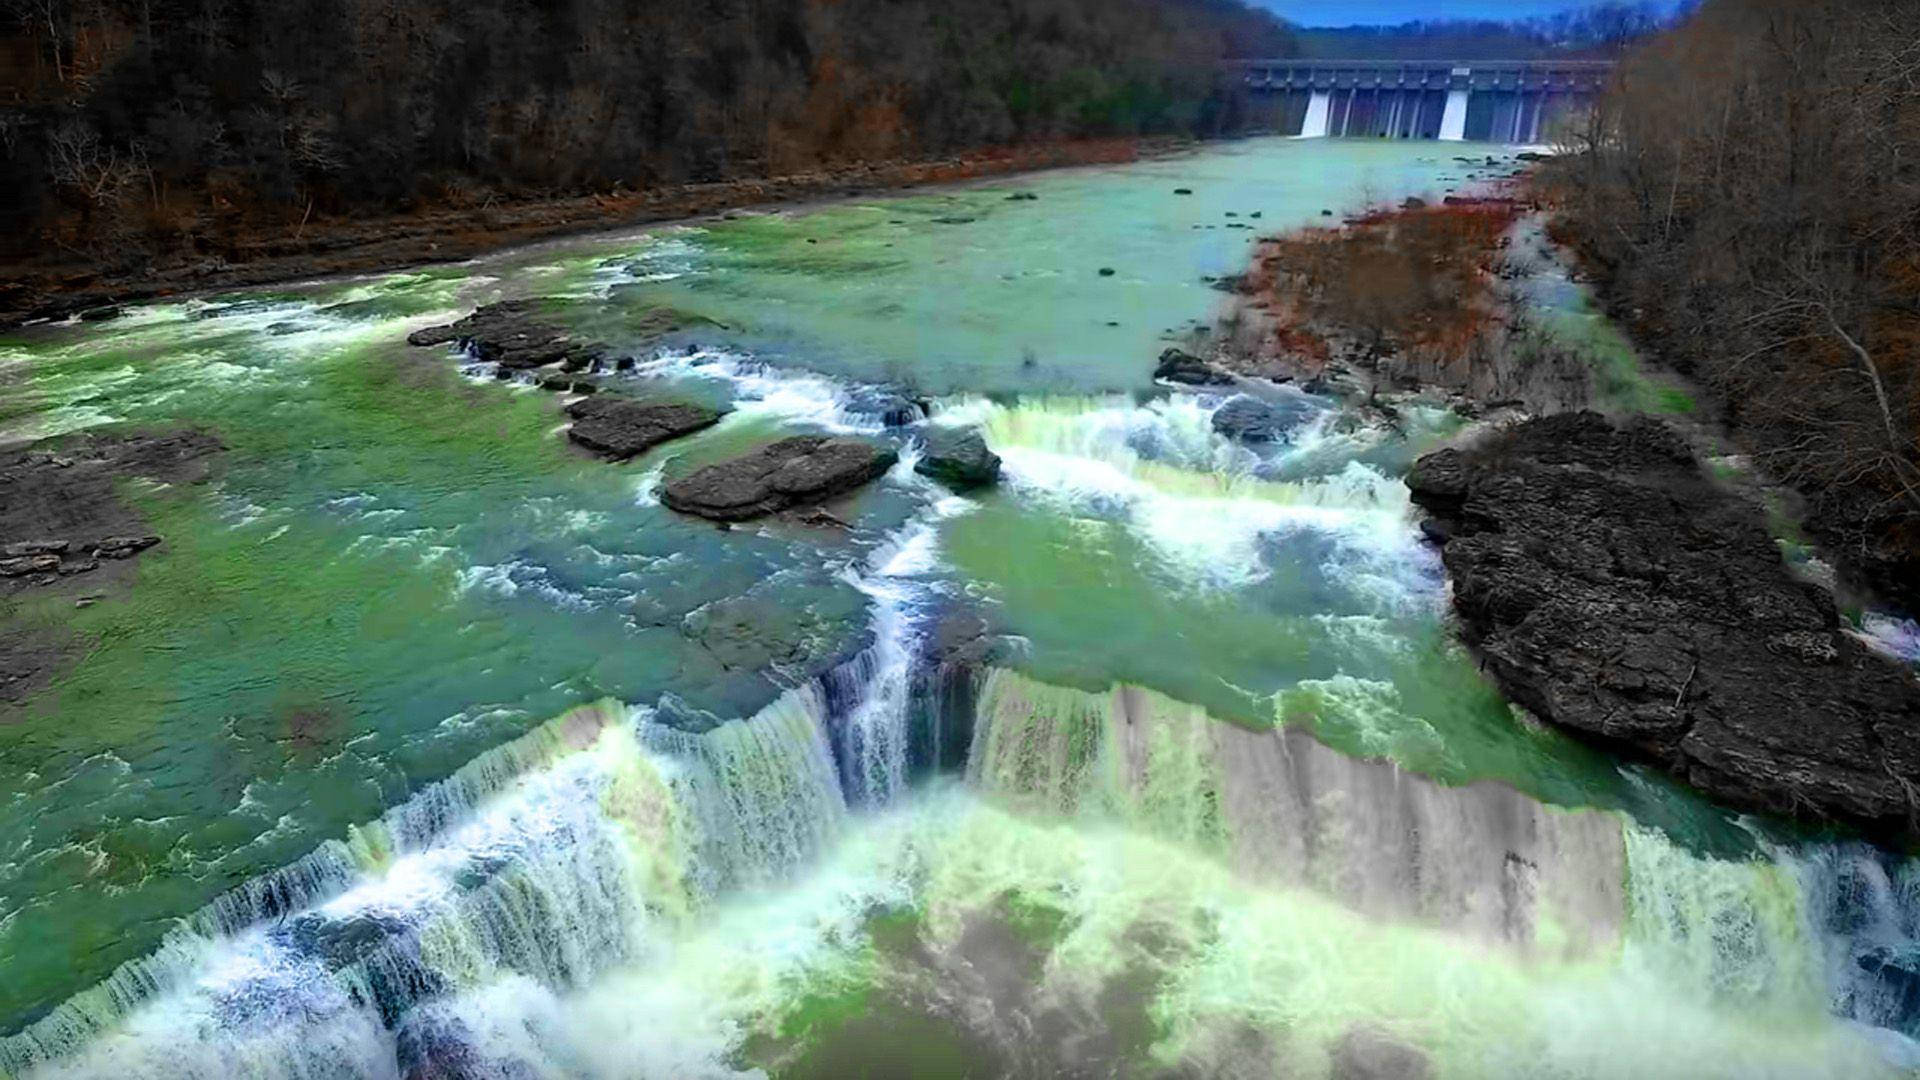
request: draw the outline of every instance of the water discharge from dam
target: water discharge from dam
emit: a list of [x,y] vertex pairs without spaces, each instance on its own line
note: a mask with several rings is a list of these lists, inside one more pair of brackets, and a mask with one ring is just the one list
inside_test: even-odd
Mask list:
[[[1400,472],[1458,420],[1410,408],[1397,432],[1355,423],[1332,401],[1294,394],[1288,440],[1256,449],[1214,433],[1218,394],[1168,394],[1149,380],[1156,345],[1212,310],[1201,276],[1232,272],[1245,257],[1244,213],[1280,229],[1369,198],[1442,193],[1458,173],[1414,144],[1351,146],[1268,140],[1172,159],[549,245],[454,268],[140,309],[113,324],[34,330],[0,342],[9,436],[178,421],[219,431],[230,461],[206,489],[133,493],[167,539],[127,594],[66,614],[94,648],[0,734],[1,1074],[24,1077],[571,1077],[832,1076],[884,1062],[901,1074],[1335,1076],[1356,1046],[1420,1056],[1436,1077],[1897,1077],[1920,1061],[1920,865],[1887,852],[1737,817],[1513,715],[1445,634],[1445,576],[1416,530]],[[639,358],[633,387],[732,402],[722,425],[621,468],[567,453],[548,394],[398,343],[408,331],[502,294],[558,296],[582,333],[616,342],[642,311],[669,304],[702,320]],[[904,462],[846,508],[846,531],[779,522],[719,532],[659,506],[660,479],[779,433],[848,431],[900,442]],[[883,428],[863,403],[881,385],[911,385],[931,398],[931,425],[977,425],[1005,464],[998,488],[956,496],[912,472],[916,434]]]

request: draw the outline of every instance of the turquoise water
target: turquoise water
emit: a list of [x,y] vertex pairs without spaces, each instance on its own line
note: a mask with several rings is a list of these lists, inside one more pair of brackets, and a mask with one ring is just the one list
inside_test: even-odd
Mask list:
[[[1461,167],[1430,145],[1261,140],[1178,158],[550,243],[454,267],[143,307],[110,324],[32,328],[0,341],[0,440],[163,423],[212,430],[229,447],[213,483],[183,490],[127,485],[166,543],[141,557],[131,589],[81,610],[25,592],[0,610],[4,623],[75,635],[84,648],[52,686],[0,720],[0,1072],[22,1075],[843,1075],[852,1064],[881,1075],[1053,1075],[1063,1045],[1112,1074],[1325,1075],[1341,1041],[1371,1033],[1419,1048],[1442,1076],[1897,1076],[1914,1020],[1896,959],[1916,930],[1920,873],[1888,854],[1741,820],[1515,716],[1447,636],[1438,560],[1419,543],[1399,471],[1458,427],[1442,413],[1415,416],[1408,437],[1364,428],[1322,401],[1288,445],[1257,453],[1212,435],[1213,398],[1168,394],[1149,379],[1158,350],[1218,309],[1205,277],[1240,270],[1252,237],[1376,201],[1453,189]],[[687,327],[643,351],[633,387],[734,403],[722,426],[617,467],[569,451],[555,397],[403,342],[408,331],[523,294],[556,297],[556,318],[620,347],[653,309],[674,308]],[[660,480],[754,442],[807,429],[901,441],[909,462],[841,508],[848,532],[777,522],[721,532],[658,506]],[[977,423],[1007,465],[998,490],[954,497],[911,473],[912,432],[885,432],[846,405],[869,382],[932,396],[935,424]],[[937,672],[927,642],[952,610],[977,612],[997,638],[987,666]]]

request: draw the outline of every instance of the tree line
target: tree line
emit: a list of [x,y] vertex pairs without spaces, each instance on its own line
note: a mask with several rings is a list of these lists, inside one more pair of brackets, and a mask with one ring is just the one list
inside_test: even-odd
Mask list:
[[1907,0],[1709,0],[1692,20],[1629,56],[1601,108],[1572,138],[1574,154],[1562,172],[1566,233],[1597,263],[1614,303],[1675,366],[1716,389],[1733,429],[1762,464],[1806,494],[1812,531],[1870,584],[1920,611],[1920,5]]
[[1201,131],[1222,123],[1228,100],[1214,69],[1223,57],[1291,54],[1296,46],[1285,24],[1231,0],[328,0],[5,0],[0,28],[0,182],[11,194],[0,209],[0,254],[17,260],[52,250],[95,258],[217,244],[219,233],[315,215],[388,211],[795,172],[842,162],[918,156],[1059,138]]
[[1383,26],[1362,25],[1298,30],[1302,55],[1317,58],[1383,60],[1517,60],[1555,58],[1611,58],[1635,43],[1682,20],[1692,4],[1657,3],[1652,0],[1609,0],[1544,16],[1513,20],[1438,19]]

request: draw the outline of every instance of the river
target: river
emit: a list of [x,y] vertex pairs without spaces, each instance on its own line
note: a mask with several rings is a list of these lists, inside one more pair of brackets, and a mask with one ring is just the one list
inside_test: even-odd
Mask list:
[[[139,307],[113,322],[30,328],[0,339],[0,443],[119,424],[192,424],[227,444],[215,483],[125,488],[166,543],[141,557],[132,588],[80,609],[20,595],[5,625],[78,636],[85,655],[0,726],[0,1074],[27,1077],[1402,1075],[1419,1058],[1439,1077],[1899,1077],[1920,1061],[1920,863],[1735,814],[1514,715],[1445,632],[1445,574],[1419,536],[1399,474],[1459,426],[1441,411],[1410,414],[1404,435],[1352,423],[1334,403],[1301,396],[1292,440],[1258,452],[1213,434],[1215,398],[1155,387],[1153,357],[1220,304],[1203,278],[1239,271],[1257,232],[1317,223],[1366,203],[1462,188],[1489,146],[1256,139],[1179,157],[572,239],[445,267]],[[571,451],[552,395],[403,339],[484,302],[546,295],[582,334],[618,344],[661,304],[696,319],[642,356],[633,384],[735,405],[721,426],[616,467]],[[660,480],[782,432],[852,431],[903,444],[905,462],[845,507],[846,531],[779,521],[722,531],[659,506]],[[957,496],[912,473],[912,432],[886,431],[854,405],[870,384],[907,385],[933,400],[932,424],[978,424],[1006,465],[997,489]],[[973,612],[993,633],[986,660],[956,665],[940,643]]]

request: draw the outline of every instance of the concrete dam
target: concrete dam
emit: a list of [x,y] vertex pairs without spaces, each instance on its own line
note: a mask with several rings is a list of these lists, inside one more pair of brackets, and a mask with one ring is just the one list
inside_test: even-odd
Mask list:
[[1354,137],[1535,143],[1550,137],[1557,123],[1590,108],[1612,74],[1611,61],[1378,61],[1280,59],[1245,61],[1238,65],[1254,108],[1275,131],[1306,137]]

